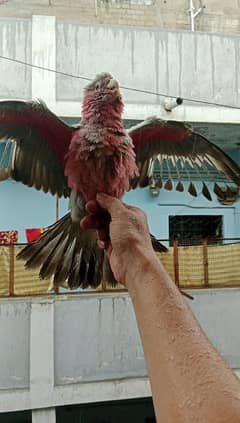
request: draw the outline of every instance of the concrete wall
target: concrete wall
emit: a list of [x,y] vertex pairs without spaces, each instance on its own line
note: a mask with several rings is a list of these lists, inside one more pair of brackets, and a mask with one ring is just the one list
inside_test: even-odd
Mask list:
[[[101,71],[110,71],[126,86],[183,97],[206,100],[214,102],[236,105],[240,105],[240,94],[238,90],[240,77],[237,71],[239,64],[239,37],[224,37],[216,35],[184,33],[180,32],[168,32],[157,30],[124,28],[86,25],[82,26],[77,24],[57,23],[57,69],[76,75],[93,76]],[[57,75],[57,100],[80,100],[82,96],[82,87],[86,82],[81,82],[77,79]],[[159,97],[124,90],[124,98],[127,103],[155,104],[159,102]]]
[[[149,396],[150,392],[143,353],[131,302],[127,294],[100,294],[27,299],[0,300],[1,328],[0,356],[2,364],[0,375],[0,411],[4,412],[25,409],[38,409],[67,404],[75,404],[106,401]],[[240,289],[222,289],[218,290],[194,291],[194,300],[191,304],[193,310],[209,337],[233,369],[240,368],[240,337],[238,326],[240,315]]]
[[[71,0],[67,2],[64,0],[3,0],[0,4],[0,16],[19,17],[29,18],[34,14],[53,15],[62,20],[75,21],[83,23],[93,23],[152,27],[153,26],[164,29],[190,30],[189,7],[189,0],[91,0]],[[240,5],[238,0],[224,0],[220,2],[215,0],[206,0],[201,3],[205,6],[202,14],[196,19],[196,30],[200,31],[234,33],[239,33],[240,29],[240,22],[239,11]],[[194,5],[197,10],[201,1],[194,0]]]
[[[240,103],[239,85],[239,37],[232,37],[204,34],[176,32],[165,32],[154,29],[153,30],[74,24],[56,22],[55,17],[34,16],[29,21],[0,19],[1,36],[0,41],[0,50],[3,55],[17,60],[30,62],[34,65],[73,74],[92,78],[95,74],[106,70],[111,72],[119,79],[121,84],[130,88],[148,90],[168,95],[179,96],[239,107]],[[0,97],[42,98],[54,112],[62,116],[80,116],[82,89],[86,82],[77,78],[69,77],[38,69],[7,61],[1,58],[0,63],[1,82],[0,87]],[[158,115],[164,118],[197,122],[239,123],[240,115],[239,109],[211,106],[185,101],[183,105],[170,114],[163,109],[160,96],[144,93],[122,90],[125,104],[125,119],[143,119],[150,115]]]
[[[15,59],[20,59],[26,62],[31,62],[31,22],[26,20],[0,20],[0,55],[6,56]],[[0,72],[1,76],[0,81],[0,97],[6,98],[10,97],[11,98],[20,97],[27,98],[31,96],[31,68],[29,67],[19,66],[18,64],[4,60],[0,58]]]

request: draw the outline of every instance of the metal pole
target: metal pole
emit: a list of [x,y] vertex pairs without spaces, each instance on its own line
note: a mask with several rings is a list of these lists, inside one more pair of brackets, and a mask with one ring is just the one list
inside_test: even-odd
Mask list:
[[95,17],[98,17],[98,0],[95,0],[94,4],[95,6]]
[[59,198],[57,194],[56,195],[56,205],[55,209],[56,217],[56,221],[60,220],[59,219]]
[[195,9],[193,5],[193,0],[190,0],[190,4],[189,11],[190,15],[191,27],[191,31],[193,32],[195,31],[194,20],[194,11]]
[[195,30],[195,20],[198,15],[202,12],[205,7],[206,6],[202,6],[202,1],[200,0],[200,6],[196,12],[195,13],[195,8],[193,2],[193,0],[189,0],[189,9],[188,11],[190,15],[191,29],[192,32],[196,31]]

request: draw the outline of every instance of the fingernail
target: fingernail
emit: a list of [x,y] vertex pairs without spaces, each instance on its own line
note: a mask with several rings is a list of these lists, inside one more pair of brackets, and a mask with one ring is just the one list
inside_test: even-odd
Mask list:
[[98,240],[97,242],[99,247],[102,249],[105,249],[105,242],[104,241]]

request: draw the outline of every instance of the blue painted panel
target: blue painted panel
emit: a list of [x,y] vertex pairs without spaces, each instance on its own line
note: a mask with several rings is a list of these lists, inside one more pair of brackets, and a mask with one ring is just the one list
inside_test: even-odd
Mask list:
[[[26,242],[25,231],[26,228],[36,228],[48,226],[54,222],[56,217],[55,209],[56,199],[55,197],[25,186],[20,183],[17,183],[13,181],[5,181],[0,183],[0,230],[7,230],[14,229],[19,231],[19,242]],[[68,200],[62,199],[64,200],[60,200],[60,216],[66,213],[68,206]]]
[[[240,237],[240,202],[239,200],[231,206],[224,206],[220,204],[214,194],[212,203],[208,201],[201,195],[196,198],[191,197],[187,192],[181,193],[174,191],[161,190],[159,197],[153,197],[148,188],[131,191],[124,196],[124,200],[128,203],[142,208],[146,213],[148,217],[151,232],[159,239],[164,239],[168,238],[168,215],[222,215],[224,224],[223,232],[225,238],[236,237]],[[0,230],[6,230],[15,229],[19,230],[19,242],[25,242],[25,229],[33,227],[44,227],[49,225],[55,221],[55,210],[56,198],[49,194],[46,194],[13,181],[5,181],[0,184]],[[62,216],[68,211],[68,200],[60,199],[60,216]],[[197,191],[201,192],[201,183],[196,183]]]

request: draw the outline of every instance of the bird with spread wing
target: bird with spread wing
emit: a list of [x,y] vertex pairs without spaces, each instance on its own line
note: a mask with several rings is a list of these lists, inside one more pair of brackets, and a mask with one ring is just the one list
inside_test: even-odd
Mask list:
[[[70,212],[48,228],[38,240],[28,245],[20,252],[19,257],[26,260],[26,268],[40,267],[40,278],[52,277],[56,285],[85,288],[88,286],[97,287],[103,278],[108,282],[115,283],[105,252],[98,247],[96,233],[92,230],[83,230],[80,226],[80,221],[86,213],[85,208],[86,201],[95,199],[98,192],[121,198],[128,189],[155,184],[158,188],[173,189],[171,167],[175,169],[177,176],[176,191],[184,191],[182,180],[184,174],[188,176],[189,182],[188,193],[197,197],[197,191],[190,178],[189,165],[196,170],[202,183],[202,194],[211,201],[211,194],[202,176],[210,166],[222,173],[240,187],[240,167],[219,148],[200,135],[191,130],[190,126],[174,121],[166,121],[156,118],[149,118],[128,131],[124,128],[122,119],[123,105],[118,82],[109,73],[102,73],[86,86],[83,100],[81,125],[77,127],[68,126],[47,108],[45,104],[39,101],[0,101],[0,141],[5,142],[5,153],[11,145],[10,159],[7,167],[0,166],[0,180],[11,178],[28,186],[56,195],[70,198]],[[159,180],[153,181],[153,170],[155,161],[167,164],[168,179],[163,183],[161,170]],[[152,237],[153,247],[160,252],[166,248],[160,244]],[[216,194],[221,195],[221,189],[215,182],[214,190]]]

